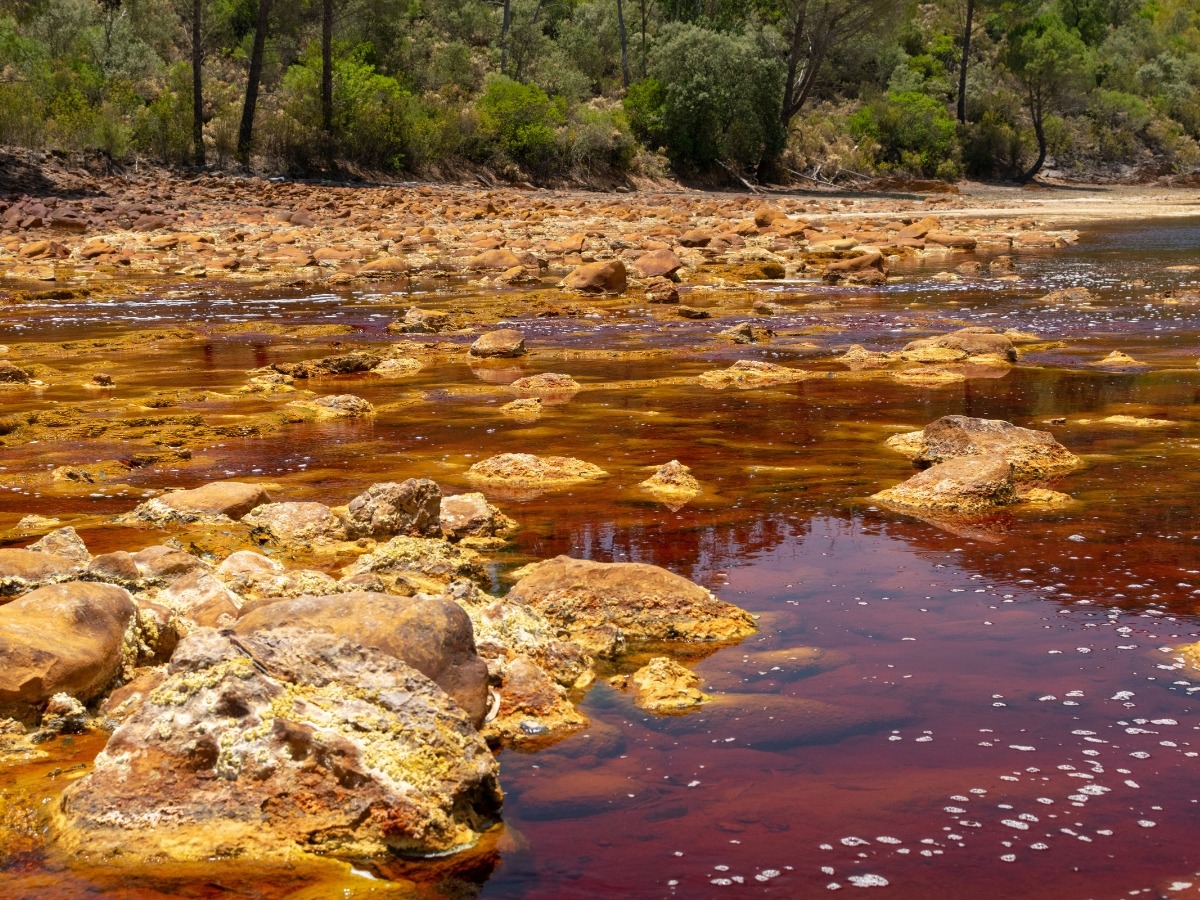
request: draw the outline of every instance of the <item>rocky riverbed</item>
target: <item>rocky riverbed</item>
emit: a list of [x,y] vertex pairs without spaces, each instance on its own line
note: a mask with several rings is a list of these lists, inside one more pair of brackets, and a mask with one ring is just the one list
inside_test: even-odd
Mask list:
[[[610,808],[634,777],[612,709],[681,742],[734,733],[750,753],[768,756],[885,734],[918,717],[913,699],[846,689],[858,668],[851,653],[795,631],[776,594],[728,588],[725,572],[770,551],[815,511],[846,510],[893,528],[1015,553],[1039,528],[1074,532],[1107,517],[1095,478],[1158,448],[1175,459],[1197,426],[1176,393],[1194,380],[1200,347],[1188,322],[1200,292],[1196,268],[1169,258],[1119,281],[1091,278],[1073,261],[1101,213],[1084,198],[1009,192],[895,196],[593,195],[421,185],[353,188],[221,177],[98,179],[59,173],[39,193],[0,200],[0,531],[0,746],[6,770],[0,863],[24,896],[137,880],[149,892],[202,881],[212,859],[237,860],[236,891],[269,871],[270,896],[298,895],[288,872],[299,866],[327,890],[387,884],[432,897],[438,884],[481,885],[497,860],[531,852],[506,816],[507,766],[542,757],[553,779],[518,775],[517,814],[534,822]],[[1168,339],[1128,324],[1140,308],[1185,321]],[[1189,192],[1161,200],[1175,214],[1200,211]]]

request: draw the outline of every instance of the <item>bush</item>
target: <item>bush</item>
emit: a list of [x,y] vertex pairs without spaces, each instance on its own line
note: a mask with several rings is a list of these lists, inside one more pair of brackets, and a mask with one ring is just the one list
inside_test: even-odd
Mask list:
[[569,147],[568,154],[573,168],[589,175],[601,173],[624,173],[629,171],[638,148],[630,133],[629,124],[621,107],[607,108],[592,106],[579,106],[573,111],[567,133]]
[[553,100],[537,85],[521,84],[501,75],[491,80],[476,103],[481,138],[494,142],[501,155],[536,172],[545,172],[552,168],[558,156],[558,128],[565,124],[564,104]]
[[[779,59],[751,37],[718,32],[694,25],[674,24],[664,28],[654,46],[650,63],[650,74],[661,88],[662,143],[675,168],[684,173],[710,170],[718,161],[727,160],[746,167],[756,167],[765,158],[774,157],[783,150],[787,138],[780,120],[783,79]],[[648,85],[645,95],[634,101],[635,112],[653,117],[658,113],[648,101],[656,100],[658,88]],[[637,103],[648,103],[638,110]]]
[[919,92],[907,91],[887,95],[864,106],[850,118],[849,125],[852,136],[859,140],[870,140],[875,143],[878,164],[885,170],[902,171],[925,176],[956,177],[960,170],[958,162],[960,153],[955,122],[940,102]]

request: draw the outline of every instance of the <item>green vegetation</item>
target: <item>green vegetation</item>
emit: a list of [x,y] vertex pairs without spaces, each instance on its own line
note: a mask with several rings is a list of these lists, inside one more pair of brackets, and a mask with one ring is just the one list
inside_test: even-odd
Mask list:
[[826,180],[845,172],[922,177],[1032,179],[1048,165],[1084,178],[1185,173],[1200,165],[1200,16],[1195,0],[624,0],[0,0],[0,144],[43,150],[98,152],[118,162],[141,158],[179,165],[246,166],[269,172],[363,171],[451,176],[479,165],[510,179],[610,181],[630,174]]

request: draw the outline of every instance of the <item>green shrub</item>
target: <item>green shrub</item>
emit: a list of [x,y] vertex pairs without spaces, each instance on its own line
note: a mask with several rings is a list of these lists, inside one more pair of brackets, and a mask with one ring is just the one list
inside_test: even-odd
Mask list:
[[651,77],[631,84],[623,100],[623,106],[626,116],[634,135],[645,145],[652,148],[664,147],[666,140],[666,132],[664,122],[666,111],[666,88],[658,79]]
[[955,122],[943,105],[936,100],[918,92],[908,91],[889,94],[864,106],[850,118],[848,125],[851,133],[856,139],[873,141],[876,146],[877,161],[881,168],[928,176],[946,177],[947,173],[959,174],[959,148]]
[[522,84],[501,75],[492,79],[476,102],[481,137],[492,142],[503,156],[534,171],[543,172],[551,169],[558,156],[558,128],[565,124],[564,104],[551,99],[543,90],[535,85]]
[[621,107],[601,108],[591,105],[578,107],[572,112],[567,132],[568,154],[573,168],[589,175],[603,173],[624,173],[629,171],[637,151],[637,145],[630,133],[629,124]]
[[776,56],[749,36],[722,33],[694,25],[672,24],[663,29],[654,45],[649,72],[662,88],[662,143],[677,170],[688,172],[705,171],[724,159],[749,168],[781,152],[787,139],[780,118],[783,82],[782,67]]

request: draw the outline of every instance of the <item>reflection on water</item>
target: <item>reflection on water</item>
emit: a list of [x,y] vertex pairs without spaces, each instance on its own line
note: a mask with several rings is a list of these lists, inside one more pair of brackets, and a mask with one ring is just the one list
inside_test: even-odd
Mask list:
[[[727,892],[807,897],[834,888],[874,887],[897,897],[990,897],[1171,896],[1200,884],[1197,684],[1167,649],[1200,638],[1199,494],[1200,307],[1164,306],[1148,298],[1196,276],[1164,273],[1200,243],[1200,224],[1094,234],[1067,254],[1023,258],[1024,282],[978,286],[905,283],[882,291],[836,293],[840,307],[771,319],[777,331],[833,324],[805,368],[841,371],[829,351],[857,342],[892,350],[920,329],[986,324],[1032,331],[1069,344],[1026,359],[1071,368],[1025,368],[949,388],[920,389],[882,380],[815,379],[779,389],[713,392],[686,383],[622,389],[605,384],[698,373],[729,357],[774,358],[779,344],[636,361],[522,360],[518,372],[567,371],[586,389],[529,425],[499,415],[505,396],[457,361],[433,365],[401,383],[354,377],[309,385],[324,393],[356,393],[380,405],[406,396],[419,401],[368,423],[334,424],[257,440],[228,439],[181,468],[130,474],[134,490],[234,477],[271,479],[286,498],[341,503],[373,481],[429,476],[451,491],[472,489],[465,468],[496,451],[576,455],[611,472],[600,482],[501,506],[523,526],[496,566],[496,591],[506,569],[555,554],[657,563],[699,581],[762,617],[760,635],[694,663],[720,701],[683,719],[650,718],[601,681],[584,700],[590,731],[539,753],[502,755],[506,826],[494,853],[452,870],[384,869],[400,896],[569,897],[620,893],[637,897],[718,896]],[[908,476],[910,465],[883,447],[884,438],[949,413],[998,418],[1049,429],[1087,464],[1055,485],[1079,501],[1062,510],[1006,512],[966,536],[871,506],[865,497]],[[69,303],[0,315],[10,329],[36,325],[39,341],[121,333],[125,323],[180,325],[203,318],[285,317],[289,325],[342,322],[359,328],[345,343],[376,340],[406,297],[227,298],[214,293],[112,302],[103,324]],[[341,869],[262,873],[238,861],[130,881],[47,857],[33,839],[0,859],[0,873],[20,896],[75,896],[91,888],[107,896],[330,896],[385,886]],[[186,387],[230,391],[252,366],[318,355],[306,341],[275,336],[228,334],[127,359],[117,395]],[[726,323],[649,325],[635,309],[596,323],[521,320],[535,346],[691,346]],[[0,492],[0,526],[28,512],[107,515],[130,508],[131,496],[42,498],[30,491]],[[677,457],[707,488],[700,498],[673,512],[635,488],[652,468]],[[45,772],[15,769],[0,776],[10,810],[39,799]],[[1084,282],[1102,295],[1089,309],[1051,307],[1037,300],[1048,288]],[[1106,373],[1081,366],[1117,347],[1158,365],[1146,374]],[[4,397],[10,410],[80,400],[81,390],[53,382],[43,395]],[[1169,419],[1170,427],[1136,431],[1095,421],[1115,413]],[[0,451],[0,465],[10,474],[48,463],[20,448]],[[111,447],[45,447],[54,460],[109,458]],[[134,539],[96,525],[80,529],[95,551]],[[450,307],[472,301],[466,295],[421,297],[423,305]]]

